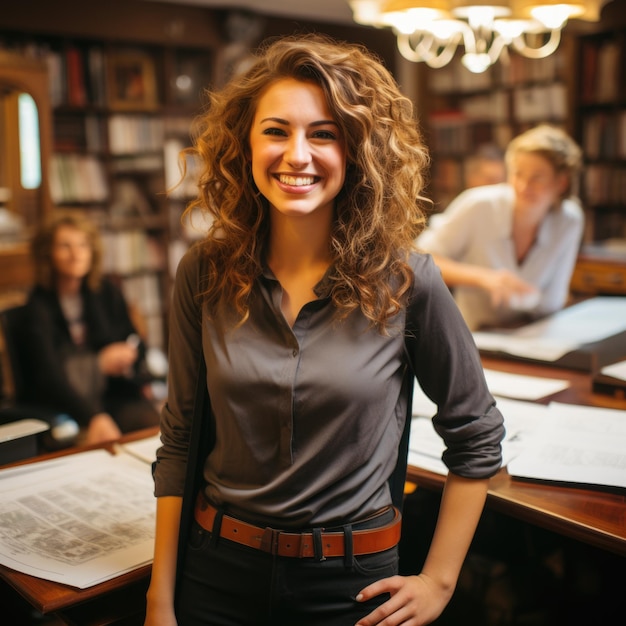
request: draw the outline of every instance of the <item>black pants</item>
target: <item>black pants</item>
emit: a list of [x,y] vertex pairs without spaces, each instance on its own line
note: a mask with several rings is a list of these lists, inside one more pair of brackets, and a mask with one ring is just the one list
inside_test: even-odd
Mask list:
[[[386,593],[366,603],[358,602],[354,598],[364,587],[375,581],[398,573],[398,553],[396,547],[379,553],[349,557],[333,557],[320,561],[313,558],[280,557],[222,539],[212,541],[211,533],[203,529],[194,521],[188,545],[184,569],[178,589],[176,615],[180,626],[351,626],[389,598]],[[392,510],[368,523],[353,525],[353,529],[381,526],[390,521],[394,514]]]

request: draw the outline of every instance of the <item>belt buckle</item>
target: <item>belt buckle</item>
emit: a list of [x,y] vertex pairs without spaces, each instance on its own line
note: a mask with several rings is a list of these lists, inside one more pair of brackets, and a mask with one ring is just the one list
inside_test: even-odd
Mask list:
[[263,532],[261,539],[260,550],[269,553],[273,555],[277,555],[278,551],[280,530],[277,530],[270,527],[266,527]]

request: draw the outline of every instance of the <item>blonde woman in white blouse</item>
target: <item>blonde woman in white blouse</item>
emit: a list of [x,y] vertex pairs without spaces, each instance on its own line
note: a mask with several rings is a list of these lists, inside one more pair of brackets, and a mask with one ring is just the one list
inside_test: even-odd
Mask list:
[[570,281],[583,233],[584,215],[577,196],[578,178],[581,166],[581,149],[563,130],[547,125],[540,125],[516,137],[506,150],[507,183],[479,187],[463,191],[442,214],[432,216],[429,226],[417,240],[418,248],[432,255],[446,283],[453,291],[457,304],[471,329],[491,326],[510,325],[547,315],[560,309],[566,304]]

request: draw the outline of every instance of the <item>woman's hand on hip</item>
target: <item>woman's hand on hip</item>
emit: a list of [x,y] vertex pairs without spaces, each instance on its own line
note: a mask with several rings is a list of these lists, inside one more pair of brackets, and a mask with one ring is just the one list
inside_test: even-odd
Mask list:
[[363,589],[357,597],[358,601],[365,601],[384,593],[392,595],[389,600],[381,605],[357,623],[356,626],[394,626],[402,624],[404,626],[422,626],[432,623],[441,614],[451,598],[453,589],[443,588],[424,573],[417,576],[395,576],[379,580]]

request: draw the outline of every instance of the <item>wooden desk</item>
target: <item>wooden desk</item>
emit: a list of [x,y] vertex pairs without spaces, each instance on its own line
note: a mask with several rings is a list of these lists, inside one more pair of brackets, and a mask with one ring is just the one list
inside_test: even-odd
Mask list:
[[[616,493],[609,490],[596,490],[534,482],[513,478],[503,469],[491,479],[488,495],[487,506],[518,519],[622,556],[626,556],[626,493]],[[586,373],[483,357],[483,364],[486,368],[520,374],[570,380],[571,387],[548,398],[542,402],[554,401],[607,408],[626,409],[626,401],[607,396],[591,393],[591,377]],[[411,466],[408,471],[408,479],[426,488],[440,490],[444,481],[443,476]]]
[[[46,614],[51,613],[56,615],[68,625],[85,626],[101,626],[120,623],[127,626],[143,624],[143,617],[145,610],[145,594],[148,585],[151,567],[147,565],[113,579],[85,589],[79,589],[55,582],[31,576],[0,565],[0,577],[40,612]],[[20,465],[99,448],[112,450],[112,444],[83,446],[44,455],[10,465]],[[155,435],[159,428],[150,428],[121,437],[120,442],[133,441]]]
[[21,595],[36,609],[42,613],[54,615],[69,626],[100,626],[118,624],[129,626],[142,626],[145,615],[145,596],[149,583],[151,567],[145,566],[122,576],[86,589],[77,589],[54,582],[36,578],[0,566],[0,577]]
[[[487,506],[518,519],[616,554],[626,557],[626,495],[567,486],[540,484],[511,478],[504,468],[491,481],[488,497]],[[146,566],[115,579],[83,590],[36,578],[0,567],[0,576],[42,613],[57,613],[68,625],[97,626],[107,624],[141,625],[146,592],[151,567]],[[626,409],[626,401],[591,393],[591,376],[580,371],[562,370],[553,367],[487,358],[483,358],[483,365],[488,368],[520,374],[568,379],[572,384],[569,388],[542,401],[556,400],[562,402],[621,409]],[[426,488],[441,491],[445,477],[414,467],[409,467],[408,478]],[[137,439],[155,434],[155,430],[148,430],[124,439]]]
[[611,254],[608,252],[588,251],[583,250],[578,257],[572,276],[570,286],[571,291],[577,294],[592,295],[605,294],[626,295],[626,259],[623,254]]

